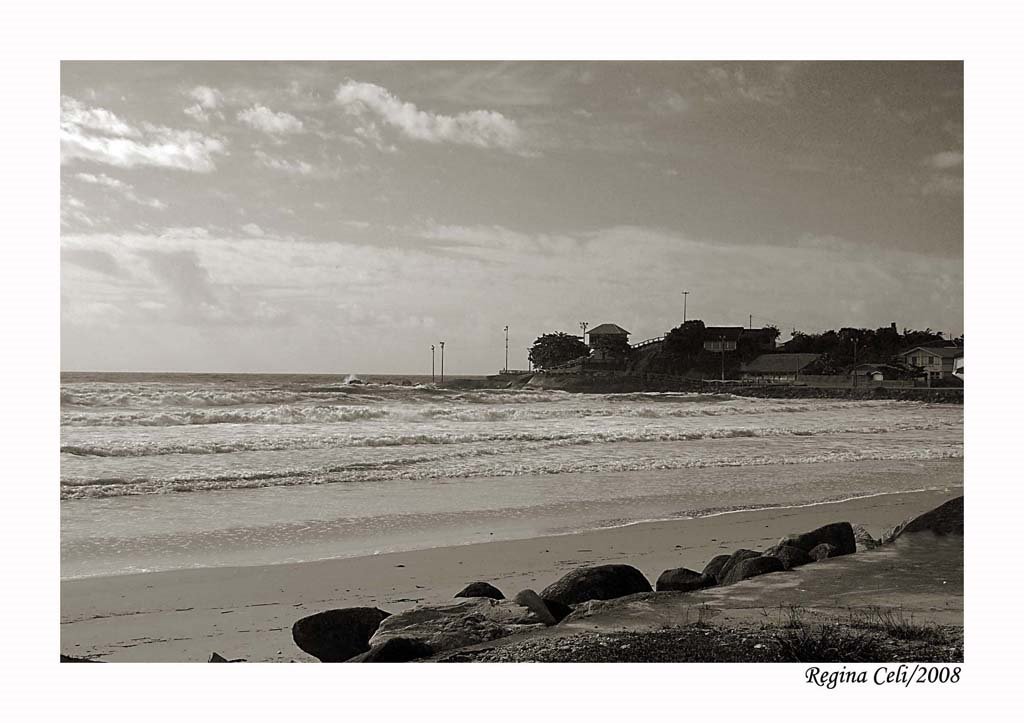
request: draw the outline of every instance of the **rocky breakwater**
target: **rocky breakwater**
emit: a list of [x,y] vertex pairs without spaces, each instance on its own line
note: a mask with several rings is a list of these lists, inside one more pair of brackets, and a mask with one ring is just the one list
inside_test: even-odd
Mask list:
[[905,535],[928,533],[939,535],[963,534],[963,500],[962,496],[898,526],[881,540],[874,539],[863,528],[842,520],[806,532],[788,535],[766,550],[741,549],[710,559],[701,571],[680,567],[662,571],[654,587],[638,568],[622,564],[587,566],[572,570],[539,592],[526,588],[509,599],[494,585],[481,581],[470,583],[448,603],[419,606],[393,615],[376,608],[349,608],[326,611],[297,621],[292,630],[296,645],[323,662],[400,662],[424,659],[460,659],[454,651],[578,620],[624,605],[641,605],[661,595],[695,595],[710,588],[729,586],[764,575],[786,574],[789,570],[888,545]]

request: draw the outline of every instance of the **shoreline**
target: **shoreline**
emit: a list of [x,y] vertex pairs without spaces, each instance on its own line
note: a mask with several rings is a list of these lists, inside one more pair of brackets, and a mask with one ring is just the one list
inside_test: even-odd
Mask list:
[[862,501],[878,497],[927,493],[945,492],[949,487],[930,487],[893,492],[876,492],[840,498],[793,504],[761,505],[712,511],[702,514],[683,516],[670,516],[641,519],[584,529],[538,535],[506,538],[483,542],[469,542],[455,545],[441,544],[389,551],[370,555],[360,554],[330,556],[297,561],[287,561],[246,565],[204,565],[156,570],[146,570],[109,574],[104,573],[63,577],[59,578],[61,583],[97,579],[115,579],[125,577],[194,571],[206,571],[223,569],[270,568],[281,566],[298,565],[346,560],[423,552],[433,550],[462,548],[474,545],[489,545],[537,539],[559,538],[569,536],[593,534],[644,525],[661,523],[695,521],[742,513],[776,512]]
[[714,555],[740,547],[761,548],[792,532],[843,519],[864,526],[874,535],[963,493],[962,482],[937,491],[887,493],[796,507],[730,511],[695,518],[637,522],[598,530],[356,557],[244,567],[200,568],[61,580],[61,653],[117,661],[205,661],[212,652],[253,661],[313,661],[292,644],[290,629],[294,620],[325,609],[366,605],[397,612],[420,604],[448,600],[464,585],[477,579],[492,582],[510,597],[523,587],[538,589],[580,565],[620,562],[637,566],[652,581],[667,567],[700,567]]

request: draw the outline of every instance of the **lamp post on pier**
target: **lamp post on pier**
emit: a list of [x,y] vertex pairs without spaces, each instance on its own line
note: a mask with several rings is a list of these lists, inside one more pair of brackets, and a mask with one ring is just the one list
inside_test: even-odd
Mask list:
[[509,326],[505,324],[504,328],[505,336],[505,359],[504,372],[508,374],[508,356],[509,334]]
[[431,343],[431,383],[433,384],[435,381],[435,345]]
[[444,382],[444,355],[445,341],[439,341],[440,351],[441,351],[440,358],[440,381],[443,386]]

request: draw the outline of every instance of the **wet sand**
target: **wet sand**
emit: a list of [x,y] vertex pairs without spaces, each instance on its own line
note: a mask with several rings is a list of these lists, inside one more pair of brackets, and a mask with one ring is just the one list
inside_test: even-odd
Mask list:
[[510,597],[525,586],[539,590],[579,565],[617,562],[635,565],[653,582],[664,568],[683,566],[700,569],[712,556],[741,547],[764,548],[786,534],[841,520],[864,525],[874,536],[963,492],[958,483],[940,491],[893,494],[804,507],[738,512],[696,519],[645,523],[582,533],[292,564],[186,570],[68,580],[61,583],[61,653],[113,661],[205,661],[214,650],[227,657],[259,661],[312,661],[291,640],[290,625],[300,617],[330,608],[371,604],[393,613],[423,603],[446,601],[468,582],[482,579],[496,585]]

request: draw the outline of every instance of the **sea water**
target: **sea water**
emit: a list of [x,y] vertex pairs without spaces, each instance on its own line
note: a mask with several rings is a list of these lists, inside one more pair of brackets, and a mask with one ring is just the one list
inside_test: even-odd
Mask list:
[[653,519],[693,516],[754,507],[794,505],[948,485],[950,464],[959,465],[963,454],[963,406],[887,400],[752,399],[725,394],[671,393],[586,394],[524,389],[462,390],[438,388],[422,377],[254,375],[68,374],[61,381],[61,524],[62,577],[74,577],[202,566],[268,564],[578,531]]

